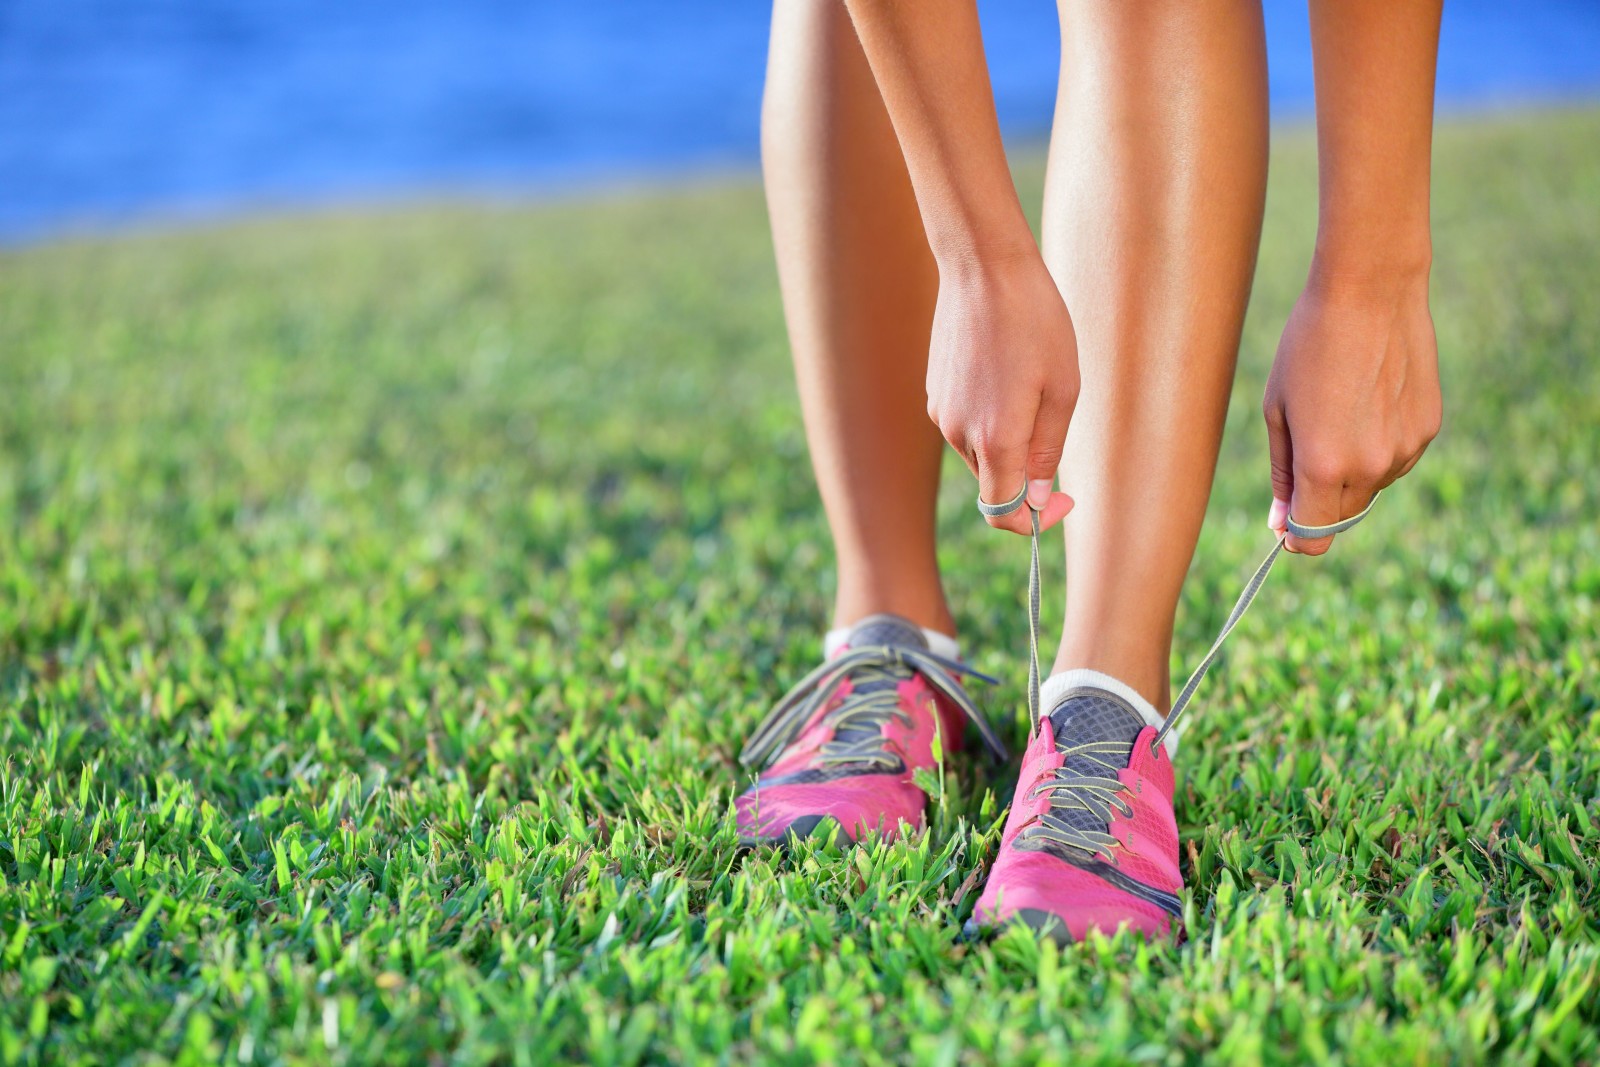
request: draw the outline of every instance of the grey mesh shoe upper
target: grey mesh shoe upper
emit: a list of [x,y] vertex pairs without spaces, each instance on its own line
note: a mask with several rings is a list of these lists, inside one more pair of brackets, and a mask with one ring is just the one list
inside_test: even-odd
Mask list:
[[875,645],[900,646],[928,650],[929,644],[920,627],[905,618],[890,613],[881,613],[866,617],[855,624],[849,631],[846,643],[847,648],[858,648]]

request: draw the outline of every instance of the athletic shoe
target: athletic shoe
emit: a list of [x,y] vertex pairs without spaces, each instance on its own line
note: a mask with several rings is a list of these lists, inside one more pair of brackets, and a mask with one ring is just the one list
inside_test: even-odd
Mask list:
[[[1110,932],[1126,926],[1153,938],[1181,928],[1179,842],[1173,806],[1174,778],[1170,754],[1181,718],[1226,641],[1256,597],[1285,544],[1284,530],[1306,540],[1343,533],[1364,519],[1379,498],[1376,493],[1360,513],[1325,526],[1307,527],[1286,515],[1277,542],[1251,576],[1211,646],[1172,703],[1171,711],[1155,726],[1156,713],[1145,704],[1144,715],[1115,680],[1101,676],[1102,685],[1058,676],[1066,691],[1053,696],[1054,710],[1042,717],[1038,654],[1040,621],[1039,517],[1032,511],[1032,548],[1028,595],[1030,634],[1029,711],[1033,727],[996,862],[966,930],[969,935],[1007,924],[1021,924],[1063,943],[1083,938],[1091,930]],[[1021,496],[1005,505],[977,504],[986,516],[1006,515],[1023,505]]]
[[960,674],[990,680],[958,662],[933,654],[920,627],[896,615],[878,614],[862,620],[850,630],[844,647],[804,678],[776,705],[739,757],[746,766],[771,759],[753,786],[735,800],[741,843],[750,846],[842,832],[853,843],[873,829],[892,839],[903,824],[921,828],[928,797],[913,779],[918,769],[936,770],[935,737],[945,753],[958,750],[967,721],[972,722],[990,748],[1004,759],[1005,749],[957,679]]
[[970,934],[1017,922],[1065,945],[1096,929],[1109,933],[1124,925],[1151,937],[1166,936],[1181,920],[1178,836],[1173,807],[1174,774],[1168,752],[1151,726],[1125,697],[1087,684],[1069,690],[1032,733],[995,864],[967,928]]

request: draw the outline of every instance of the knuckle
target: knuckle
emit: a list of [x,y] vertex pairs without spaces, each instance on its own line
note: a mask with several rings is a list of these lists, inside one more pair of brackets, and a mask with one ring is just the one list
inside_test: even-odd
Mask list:
[[972,437],[986,446],[992,448],[1000,447],[1005,439],[1005,433],[998,427],[992,423],[981,420],[972,432]]
[[1305,458],[1301,463],[1299,473],[1304,479],[1320,487],[1326,487],[1342,485],[1349,465],[1338,456],[1327,454],[1315,454]]
[[1388,449],[1374,449],[1362,454],[1356,463],[1354,473],[1358,482],[1369,483],[1383,479],[1394,466],[1394,457]]
[[969,442],[977,453],[991,461],[1000,461],[1015,455],[1018,450],[1015,442],[1010,436],[991,429],[982,429],[969,435]]
[[1032,449],[1028,455],[1027,460],[1029,468],[1054,468],[1060,461],[1064,447],[1059,445]]
[[1435,397],[1428,406],[1423,422],[1423,433],[1428,441],[1434,439],[1442,429],[1443,417],[1443,404],[1441,398]]

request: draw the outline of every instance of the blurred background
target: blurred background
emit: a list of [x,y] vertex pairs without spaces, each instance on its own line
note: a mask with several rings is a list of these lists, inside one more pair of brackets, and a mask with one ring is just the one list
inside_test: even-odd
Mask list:
[[[599,4],[481,0],[335,0],[0,0],[0,243],[29,242],[69,232],[289,206],[457,194],[518,196],[754,167],[758,110],[769,15],[766,4],[620,0]],[[1595,0],[1451,0],[1446,6],[1438,90],[1441,111],[1492,109],[1600,97],[1600,3]],[[983,0],[982,11],[1000,112],[1008,137],[1018,144],[1041,138],[1049,127],[1058,47],[1054,7],[1046,0]],[[1273,108],[1279,119],[1308,114],[1313,99],[1305,5],[1274,0],[1267,4]]]
[[[1192,899],[1192,945],[1063,952],[953,945],[1010,781],[986,760],[951,761],[929,836],[853,856],[737,857],[730,801],[743,776],[733,758],[781,689],[813,668],[835,584],[830,538],[809,467],[755,154],[768,5],[520,0],[0,0],[0,1040],[0,1062],[113,1062],[894,1061],[961,1053],[1016,1062],[1063,1042],[1095,1061],[1127,1062],[1156,1050],[1271,1061],[1600,1063],[1600,249],[1600,0],[1446,0],[1434,173],[1432,298],[1447,408],[1445,429],[1416,470],[1328,557],[1285,561],[1201,694],[1178,801]],[[1317,166],[1305,0],[1268,0],[1275,131],[1260,253],[1211,506],[1177,618],[1175,677],[1201,657],[1270,539],[1262,388],[1315,245]],[[1026,543],[979,523],[965,467],[948,451],[938,517],[940,562],[972,667],[1000,679],[980,697],[1009,742],[1025,739]],[[979,0],[1021,200],[1037,221],[1058,48],[1051,0]],[[1066,563],[1058,545],[1043,555],[1045,632],[1061,627]]]

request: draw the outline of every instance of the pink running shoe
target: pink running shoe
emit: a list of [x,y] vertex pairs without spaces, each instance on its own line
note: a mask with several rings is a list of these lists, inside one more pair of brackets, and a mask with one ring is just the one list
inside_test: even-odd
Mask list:
[[934,739],[938,734],[944,752],[953,752],[961,745],[966,721],[971,721],[991,749],[1003,759],[1006,750],[957,679],[958,674],[994,681],[959,663],[931,653],[921,628],[897,615],[881,614],[867,617],[851,629],[845,647],[805,677],[774,707],[739,757],[746,766],[771,759],[755,784],[735,800],[741,844],[751,846],[832,834],[837,826],[852,843],[873,829],[894,837],[902,823],[921,828],[928,797],[913,781],[918,768],[935,768]]
[[[968,936],[1007,924],[1022,924],[1063,944],[1084,937],[1091,929],[1112,932],[1124,925],[1153,938],[1181,929],[1181,876],[1173,801],[1174,779],[1169,747],[1176,739],[1175,729],[1225,642],[1256,597],[1285,544],[1285,532],[1310,540],[1344,532],[1363,520],[1377,502],[1376,493],[1362,512],[1326,526],[1307,527],[1287,516],[1277,542],[1252,575],[1212,645],[1188,679],[1159,728],[1150,725],[1129,700],[1099,684],[1076,684],[1057,696],[1050,715],[1040,716],[1039,647],[1040,584],[1038,511],[1032,511],[1032,548],[1028,594],[1030,631],[1029,712],[1034,725],[995,865],[966,929]],[[1009,514],[1025,504],[1027,488],[1003,505],[978,501],[979,511],[989,517]]]
[[1122,697],[1094,686],[1070,689],[1032,733],[996,861],[966,931],[970,935],[1018,922],[1062,944],[1081,939],[1093,928],[1109,933],[1124,925],[1151,937],[1166,936],[1181,922],[1179,840],[1173,809],[1174,775],[1168,753],[1144,718]]

